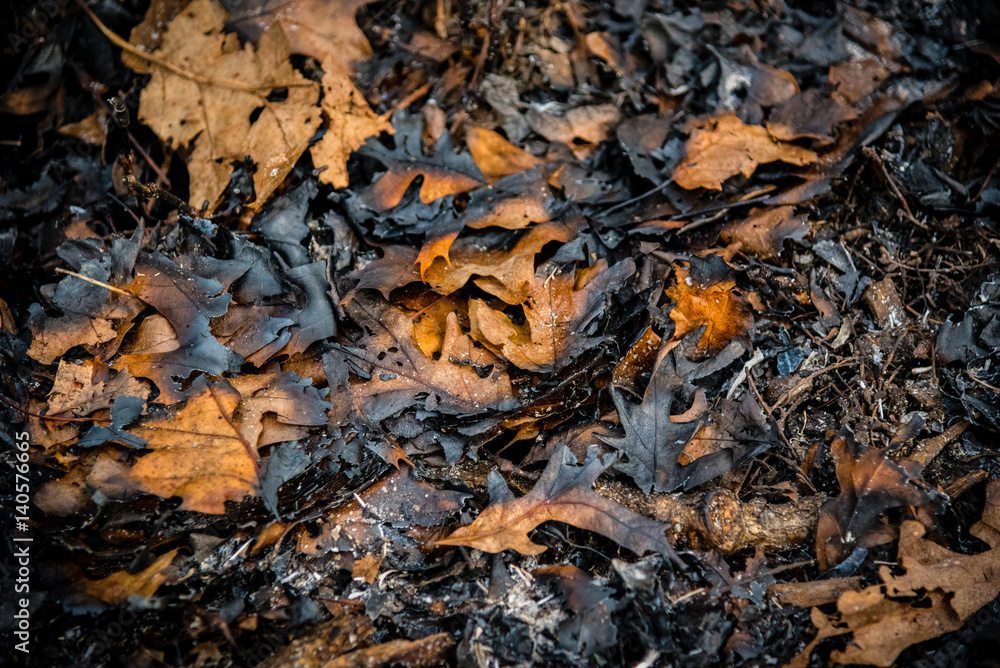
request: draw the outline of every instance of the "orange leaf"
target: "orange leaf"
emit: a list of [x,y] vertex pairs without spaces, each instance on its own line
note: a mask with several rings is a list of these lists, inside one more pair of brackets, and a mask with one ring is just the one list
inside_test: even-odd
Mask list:
[[710,121],[695,130],[686,144],[686,159],[674,172],[674,181],[684,189],[702,188],[721,190],[723,181],[737,174],[749,177],[759,164],[780,161],[801,166],[814,162],[818,157],[814,152],[786,143],[775,141],[764,127],[753,125],[745,125],[734,115],[725,115]]
[[126,479],[130,486],[166,498],[178,495],[184,499],[181,508],[206,513],[225,513],[225,501],[242,501],[244,496],[257,494],[259,481],[254,452],[232,420],[241,396],[226,382],[209,384],[202,376],[192,386],[189,398],[184,406],[161,417],[145,419],[129,431],[147,441],[150,453],[144,456],[128,471]]
[[675,265],[677,285],[667,290],[667,295],[677,302],[669,314],[675,323],[675,331],[672,340],[678,341],[686,335],[702,326],[706,328],[697,345],[697,354],[702,357],[710,357],[716,355],[726,347],[730,340],[735,338],[749,345],[753,334],[754,322],[749,302],[736,291],[735,280],[728,279],[709,285],[701,285],[691,278],[687,269]]
[[168,578],[168,571],[175,556],[179,551],[179,547],[160,556],[148,567],[142,571],[133,575],[124,570],[118,571],[103,579],[92,581],[87,580],[80,583],[85,592],[111,605],[120,605],[126,603],[131,596],[151,597]]
[[495,132],[474,126],[468,129],[467,136],[467,144],[474,160],[489,182],[492,183],[506,176],[518,173],[539,165],[543,165],[544,161],[515,146]]

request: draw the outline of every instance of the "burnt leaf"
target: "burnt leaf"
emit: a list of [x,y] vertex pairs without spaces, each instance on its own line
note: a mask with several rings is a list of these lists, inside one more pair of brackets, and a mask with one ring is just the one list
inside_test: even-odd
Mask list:
[[198,370],[215,376],[237,368],[242,359],[237,354],[224,346],[210,333],[210,318],[224,315],[232,296],[224,292],[222,283],[191,274],[157,251],[151,254],[141,254],[136,266],[136,278],[126,288],[138,298],[154,307],[169,323],[176,337],[172,349],[154,352],[127,354],[119,358],[113,366],[119,369],[126,368],[135,376],[148,378],[156,384],[161,393],[158,400],[163,403],[175,403],[183,398],[180,385],[174,378],[186,379]]
[[698,467],[706,465],[707,461],[698,460],[686,466],[680,465],[678,458],[698,428],[697,422],[674,422],[671,416],[675,395],[684,382],[675,372],[672,355],[668,353],[658,361],[640,404],[631,404],[618,389],[613,389],[613,398],[625,432],[624,436],[615,438],[597,435],[600,440],[624,453],[629,460],[615,464],[615,468],[630,476],[643,491],[669,492],[683,486]]
[[515,498],[498,472],[492,471],[489,475],[491,505],[482,511],[473,523],[455,530],[446,538],[435,542],[440,545],[464,545],[492,553],[513,549],[523,554],[536,555],[547,549],[529,539],[528,533],[546,521],[559,521],[603,535],[637,554],[654,552],[676,559],[676,554],[666,538],[664,525],[633,513],[607,498],[596,493],[592,488],[595,481],[614,461],[614,455],[589,460],[582,466],[576,466],[576,457],[564,446],[555,453],[532,490],[523,497]]
[[840,495],[824,503],[820,510],[816,542],[817,560],[821,569],[825,571],[838,563],[856,548],[868,548],[891,541],[895,536],[894,530],[887,525],[879,526],[878,518],[884,511],[894,507],[924,505],[939,498],[940,494],[926,484],[921,477],[919,464],[910,460],[895,463],[876,450],[871,450],[856,440],[852,431],[847,427],[842,427],[831,447],[832,454],[838,458],[837,476],[841,489]]

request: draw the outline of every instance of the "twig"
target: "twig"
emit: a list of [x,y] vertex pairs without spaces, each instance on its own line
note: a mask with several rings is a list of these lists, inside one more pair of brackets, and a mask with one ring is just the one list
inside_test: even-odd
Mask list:
[[56,268],[55,272],[65,274],[104,288],[110,291],[132,298],[135,296],[129,292],[75,272],[61,268]]

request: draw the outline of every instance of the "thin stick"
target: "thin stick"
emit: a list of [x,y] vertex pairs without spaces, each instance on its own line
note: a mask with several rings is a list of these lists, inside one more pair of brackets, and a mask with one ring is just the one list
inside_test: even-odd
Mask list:
[[76,272],[71,271],[61,268],[55,268],[56,272],[68,275],[90,283],[104,288],[110,291],[130,297],[135,297],[130,293],[121,289],[80,274]]

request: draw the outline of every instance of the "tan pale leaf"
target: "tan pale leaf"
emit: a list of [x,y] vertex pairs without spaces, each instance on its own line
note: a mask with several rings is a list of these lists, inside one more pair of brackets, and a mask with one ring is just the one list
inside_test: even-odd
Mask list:
[[[154,56],[173,65],[173,70],[153,64],[151,78],[140,99],[139,117],[172,147],[189,146],[190,204],[199,209],[205,200],[214,209],[228,183],[233,163],[249,156],[258,167],[253,180],[258,198],[251,206],[260,206],[284,178],[306,148],[319,123],[318,87],[295,71],[289,62],[290,46],[283,30],[277,25],[262,35],[256,47],[242,44],[235,34],[223,32],[227,14],[212,0],[196,0],[173,19]],[[284,101],[268,101],[268,95],[277,88],[288,91]]]
[[[336,188],[348,187],[346,164],[352,152],[362,146],[367,138],[385,132],[392,134],[393,129],[388,119],[375,114],[361,93],[349,79],[346,72],[330,69],[325,73],[322,81],[323,91],[323,112],[328,124],[325,135],[309,149],[316,168],[326,167],[319,175],[320,181]],[[325,67],[334,67],[333,61],[324,62]]]
[[256,463],[245,440],[233,420],[241,395],[226,382],[210,384],[201,379],[192,387],[191,396],[182,408],[170,411],[166,416],[145,419],[130,430],[135,435],[146,440],[150,453],[140,458],[126,475],[130,486],[166,498],[177,496],[183,497],[182,508],[207,513],[225,513],[225,501],[241,501],[245,495],[257,495],[259,481]]
[[472,126],[467,133],[467,144],[475,162],[489,182],[493,183],[501,178],[521,172],[544,163],[542,159],[536,157],[512,144],[497,133],[489,130]]
[[725,115],[710,121],[693,132],[686,145],[686,158],[674,173],[674,182],[686,189],[702,188],[720,190],[725,180],[738,174],[749,177],[759,164],[780,161],[800,166],[814,162],[818,158],[814,152],[789,144],[774,140],[764,127],[753,125],[745,125],[734,115]]

